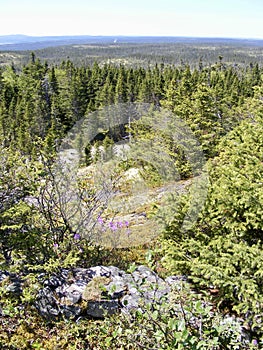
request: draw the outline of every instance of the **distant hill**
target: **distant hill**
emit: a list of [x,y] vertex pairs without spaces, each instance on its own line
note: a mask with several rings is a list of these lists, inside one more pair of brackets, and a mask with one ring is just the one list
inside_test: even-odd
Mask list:
[[191,68],[200,67],[200,64],[205,65],[216,64],[220,56],[224,64],[240,65],[255,64],[257,63],[263,66],[263,40],[243,39],[215,38],[173,37],[157,37],[107,36],[45,36],[41,37],[21,35],[10,35],[6,36],[0,36],[0,67],[11,64],[20,69],[24,65],[28,63],[31,59],[31,52],[34,51],[36,55],[42,62],[46,62],[50,64],[58,64],[69,59],[76,65],[81,66],[91,65],[95,62],[102,64],[122,64],[128,66],[141,66],[145,67],[156,64],[169,64],[178,66],[184,64],[189,64]]
[[86,36],[45,36],[41,37],[37,36],[15,35],[9,35],[5,36],[0,36],[0,51],[17,51],[34,50],[46,48],[50,47],[67,45],[78,44],[82,44],[105,43],[113,42],[117,39],[114,37]]
[[79,44],[91,44],[128,43],[141,44],[145,43],[149,44],[172,43],[187,43],[185,44],[193,43],[197,44],[198,43],[235,44],[242,45],[263,46],[263,40],[249,39],[240,39],[218,38],[206,38],[184,37],[168,37],[130,36],[63,36],[29,36],[19,34],[15,35],[8,35],[0,36],[0,51],[19,51],[43,49],[50,47]]

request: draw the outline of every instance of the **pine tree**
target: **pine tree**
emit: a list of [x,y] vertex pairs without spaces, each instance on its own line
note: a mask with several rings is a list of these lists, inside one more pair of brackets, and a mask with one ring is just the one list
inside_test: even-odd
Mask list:
[[115,103],[125,103],[127,100],[126,81],[126,74],[125,70],[123,66],[120,66],[118,70],[118,75],[115,90]]

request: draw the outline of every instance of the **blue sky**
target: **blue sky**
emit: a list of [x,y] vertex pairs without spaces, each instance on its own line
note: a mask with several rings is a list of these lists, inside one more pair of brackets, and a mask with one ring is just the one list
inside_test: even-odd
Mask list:
[[0,35],[13,34],[42,35],[143,35],[166,36],[187,36],[253,38],[263,38],[263,0],[121,0],[40,0],[0,0]]

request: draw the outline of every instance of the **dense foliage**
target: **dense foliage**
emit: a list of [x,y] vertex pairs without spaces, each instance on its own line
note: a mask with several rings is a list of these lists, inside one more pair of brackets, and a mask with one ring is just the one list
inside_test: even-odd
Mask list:
[[[1,143],[0,204],[0,270],[29,274],[28,289],[17,299],[10,295],[1,286],[1,312],[12,319],[10,326],[2,316],[1,325],[4,331],[0,339],[1,347],[8,349],[37,348],[79,349],[90,344],[92,349],[105,349],[113,346],[123,349],[153,348],[157,343],[159,348],[172,349],[175,345],[179,349],[242,349],[235,337],[235,330],[231,333],[221,323],[221,316],[217,312],[211,315],[212,308],[242,317],[258,343],[262,344],[263,270],[262,243],[263,209],[262,179],[263,175],[263,109],[262,105],[263,69],[257,63],[244,66],[224,64],[221,57],[216,64],[205,66],[200,62],[199,67],[192,69],[186,64],[176,67],[162,64],[146,67],[130,67],[119,65],[95,63],[91,66],[75,66],[69,59],[54,67],[43,63],[32,54],[31,61],[19,71],[12,65],[0,69],[0,139]],[[186,122],[201,145],[208,162],[210,185],[205,206],[194,226],[187,231],[181,231],[181,225],[188,209],[191,193],[173,199],[169,205],[158,212],[164,226],[164,232],[159,241],[152,244],[158,268],[163,273],[187,274],[198,290],[217,290],[216,296],[208,308],[202,308],[202,303],[191,297],[191,293],[174,297],[181,298],[181,313],[190,312],[203,320],[202,336],[186,317],[183,322],[170,317],[173,310],[167,310],[166,304],[145,314],[136,313],[132,319],[118,317],[95,323],[89,320],[85,324],[63,323],[67,341],[59,337],[60,345],[53,345],[57,334],[56,324],[45,324],[32,310],[36,282],[30,273],[45,271],[49,273],[64,266],[84,266],[103,263],[114,264],[125,267],[134,261],[144,261],[143,254],[148,247],[115,250],[94,246],[90,240],[80,239],[68,224],[63,211],[63,200],[54,190],[50,168],[61,140],[77,121],[103,106],[127,102],[143,102],[166,108]],[[169,148],[170,139],[164,137],[166,144],[162,147],[171,152],[185,179],[192,174],[183,158],[183,151],[173,145]],[[139,123],[135,123],[130,131],[140,137],[154,142],[153,129],[143,129]],[[76,190],[89,196],[83,198],[89,210],[96,204],[89,191],[87,183],[79,183]],[[96,326],[100,330],[96,341],[93,333]],[[35,328],[36,321],[42,326],[41,330]],[[149,178],[155,180],[154,174],[147,174]],[[104,142],[113,143],[113,139],[105,139]],[[18,308],[21,302],[24,306],[23,310]]]
[[257,104],[253,103],[253,110],[245,120],[225,137],[221,141],[218,146],[218,155],[209,161],[210,187],[205,207],[194,227],[187,232],[181,233],[180,225],[189,200],[186,195],[178,204],[180,209],[175,216],[171,213],[166,215],[165,235],[163,247],[165,251],[164,264],[171,272],[189,274],[194,281],[208,288],[218,289],[218,298],[223,307],[227,305],[239,314],[245,315],[247,322],[252,329],[262,328],[263,287],[262,283],[263,265],[262,255],[263,203],[262,181],[263,175],[262,159],[263,139],[262,99],[259,99]]
[[0,72],[0,85],[1,89],[0,110],[1,137],[4,146],[17,148],[24,153],[33,155],[36,150],[39,139],[52,146],[54,140],[61,137],[78,120],[92,111],[106,105],[122,102],[146,102],[167,107],[189,123],[196,135],[203,145],[206,152],[213,154],[214,147],[221,136],[225,134],[235,126],[243,116],[237,114],[236,109],[242,107],[246,98],[254,96],[255,87],[260,85],[262,81],[262,70],[258,64],[248,66],[244,68],[236,66],[228,66],[220,62],[212,66],[191,70],[187,64],[176,68],[170,66],[158,65],[146,68],[127,68],[123,65],[117,66],[108,64],[101,66],[96,63],[91,67],[75,67],[71,61],[62,62],[60,66],[52,67],[42,63],[32,53],[31,62],[23,67],[22,72],[17,72],[13,66],[3,68]]

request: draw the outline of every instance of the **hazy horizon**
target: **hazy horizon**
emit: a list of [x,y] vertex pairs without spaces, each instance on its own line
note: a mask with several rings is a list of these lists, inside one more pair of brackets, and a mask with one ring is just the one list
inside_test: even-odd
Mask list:
[[134,0],[128,3],[120,0],[113,0],[109,2],[105,0],[90,1],[86,0],[45,0],[45,2],[37,3],[32,0],[3,0],[1,4],[0,23],[0,35],[55,36],[126,36],[137,37],[141,36],[156,37],[179,37],[249,39],[263,39],[263,28],[262,24],[263,12],[263,0],[221,0],[217,1],[201,0],[197,1],[193,0],[165,0],[161,2],[157,0]]
[[202,39],[221,39],[232,40],[230,39],[237,40],[263,40],[263,38],[249,37],[238,37],[224,36],[226,37],[220,36],[197,36],[191,35],[193,36],[179,35],[147,35],[141,34],[136,35],[112,34],[103,35],[105,34],[96,34],[98,35],[92,34],[62,34],[58,35],[54,34],[42,35],[35,35],[20,33],[11,33],[7,34],[0,34],[0,37],[17,37],[15,36],[38,38],[43,38],[47,37],[51,38],[60,37],[103,37],[116,38],[127,37],[134,38],[138,37],[159,38],[171,38]]

